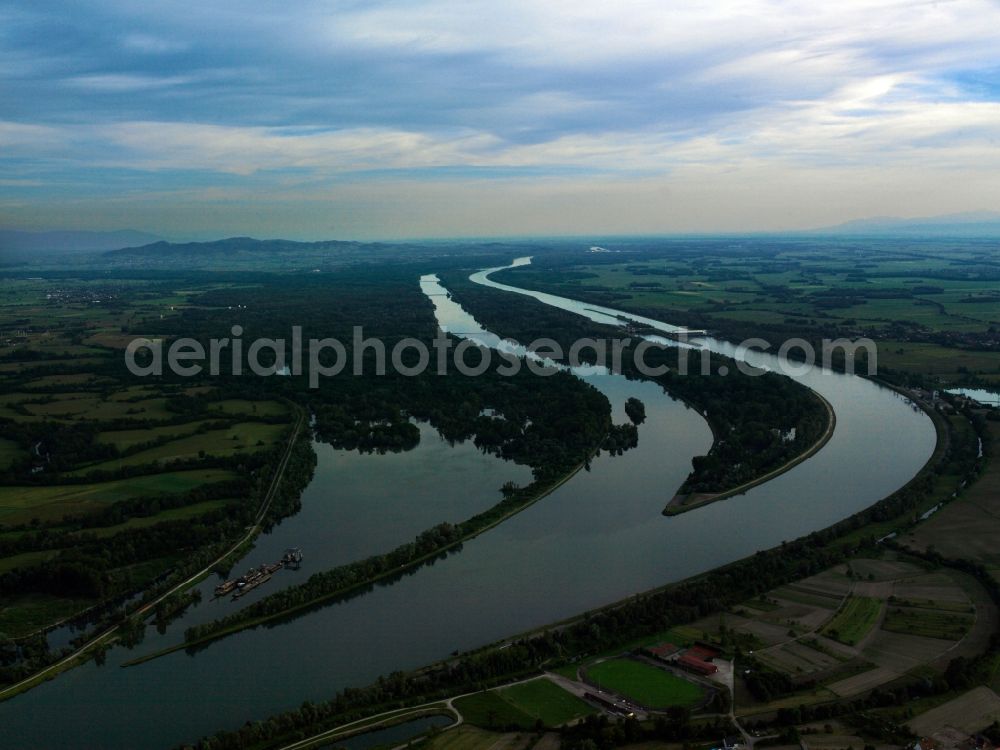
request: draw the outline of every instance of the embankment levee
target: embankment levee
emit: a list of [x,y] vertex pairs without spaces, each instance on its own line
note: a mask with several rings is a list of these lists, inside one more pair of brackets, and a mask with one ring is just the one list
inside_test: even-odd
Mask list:
[[731,489],[716,493],[700,493],[678,494],[672,497],[664,509],[663,514],[669,516],[677,515],[746,492],[752,488],[771,480],[790,470],[815,454],[827,444],[834,434],[836,423],[836,414],[832,406],[822,395],[813,390],[813,395],[821,401],[826,411],[826,428],[816,441],[805,450],[784,464],[758,477]]
[[586,460],[579,463],[557,480],[541,489],[524,502],[486,524],[471,531],[450,543],[399,566],[333,591],[328,592],[288,608],[244,620],[197,638],[191,639],[125,662],[121,666],[125,667],[137,665],[183,649],[203,647],[213,641],[259,625],[293,616],[328,601],[343,598],[416,568],[458,547],[462,544],[490,530],[543,499],[568,481],[584,468],[600,449],[600,444],[592,449]]

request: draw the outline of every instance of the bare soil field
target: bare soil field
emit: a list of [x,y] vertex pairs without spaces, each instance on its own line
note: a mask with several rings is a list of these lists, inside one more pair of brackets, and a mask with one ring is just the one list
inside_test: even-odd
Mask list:
[[801,580],[801,584],[809,588],[819,590],[832,595],[843,597],[850,591],[853,582],[847,575],[847,566],[842,564],[818,574]]
[[948,660],[961,656],[970,658],[983,652],[1000,625],[1000,616],[995,605],[981,585],[970,576],[958,573],[951,573],[954,580],[961,585],[975,609],[975,619],[970,630],[959,644],[950,650],[933,665],[939,669],[945,669]]
[[867,659],[876,664],[901,674],[917,666],[934,660],[949,650],[954,643],[940,639],[882,631],[878,631],[862,652]]
[[839,660],[796,641],[778,647],[758,654],[759,658],[764,662],[775,668],[788,674],[805,676],[833,668],[842,664]]
[[770,593],[773,598],[785,603],[796,603],[814,607],[826,608],[832,610],[837,608],[843,599],[843,595],[830,593],[820,588],[810,587],[800,584],[790,584],[778,588]]
[[886,599],[893,594],[893,583],[890,579],[885,581],[860,581],[855,584],[853,593],[858,596],[880,599]]
[[979,731],[1000,718],[1000,697],[988,687],[980,686],[950,701],[921,714],[908,723],[911,730],[921,736],[931,735],[949,727],[955,728],[966,734],[971,734]]
[[772,646],[789,640],[788,628],[761,621],[738,617],[730,617],[729,626],[734,631],[755,635],[765,646]]
[[[784,606],[780,606],[773,610],[761,613],[759,619],[776,624],[792,624],[809,631],[819,628],[830,616],[830,610],[825,608],[811,607],[806,605],[790,603]],[[779,603],[783,600],[778,599]]]
[[817,634],[814,636],[820,648],[837,655],[841,658],[845,660],[858,656],[859,653],[857,649]]
[[850,561],[850,566],[856,576],[874,581],[888,581],[898,579],[906,576],[919,574],[925,571],[915,565],[910,563],[892,560],[880,560],[861,558]]
[[840,734],[824,734],[809,735],[803,738],[805,747],[811,750],[841,750],[845,748],[854,748],[863,747],[867,744],[865,740],[856,735]]
[[[955,609],[960,612],[969,605],[968,597],[963,589],[955,587],[953,578],[946,574],[935,573],[919,577],[900,581],[895,584],[893,593],[898,599],[908,600],[914,605],[925,605],[932,602],[934,606],[946,609]],[[964,607],[956,608],[948,606],[961,603]]]
[[863,693],[896,678],[900,672],[884,667],[876,667],[876,668],[827,685],[828,689],[840,697],[849,697]]

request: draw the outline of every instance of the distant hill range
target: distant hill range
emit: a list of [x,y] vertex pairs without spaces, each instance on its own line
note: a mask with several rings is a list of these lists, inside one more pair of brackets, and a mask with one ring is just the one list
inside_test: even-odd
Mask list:
[[179,259],[189,256],[196,258],[202,258],[208,256],[229,256],[233,255],[320,252],[336,249],[348,249],[358,247],[361,243],[349,241],[336,241],[302,242],[278,239],[260,240],[248,237],[233,237],[214,241],[179,243],[160,241],[140,246],[126,247],[109,251],[104,255],[116,259],[124,259],[129,256],[148,259],[153,257]]
[[1000,237],[1000,213],[990,212],[970,212],[928,217],[908,219],[889,217],[877,217],[852,221],[830,227],[814,230],[815,233],[844,235],[927,237]]
[[124,230],[108,232],[84,231],[42,231],[36,232],[0,229],[0,257],[7,258],[37,256],[35,254],[60,255],[102,252],[115,249],[158,241],[160,238],[154,235],[134,230]]

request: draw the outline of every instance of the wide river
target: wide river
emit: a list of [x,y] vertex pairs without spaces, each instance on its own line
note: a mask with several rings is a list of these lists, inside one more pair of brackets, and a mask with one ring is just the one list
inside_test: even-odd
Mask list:
[[[462,550],[366,594],[321,608],[277,627],[249,630],[215,643],[194,655],[180,652],[134,667],[120,667],[128,659],[179,641],[186,627],[232,610],[229,600],[209,601],[214,580],[201,585],[206,599],[160,635],[151,628],[137,650],[113,649],[102,667],[89,663],[0,705],[0,748],[165,748],[311,701],[321,701],[346,686],[367,684],[381,674],[417,666],[719,566],[826,526],[878,501],[913,477],[933,451],[935,436],[930,419],[897,393],[857,377],[814,370],[798,378],[825,397],[838,413],[835,435],[817,454],[780,476],[739,496],[672,518],[660,512],[690,470],[691,458],[709,450],[712,433],[699,415],[649,382],[632,382],[611,373],[585,376],[611,400],[616,421],[624,421],[623,403],[631,395],[645,402],[647,419],[639,428],[639,446],[618,458],[604,454],[545,499],[465,545]],[[303,494],[302,511],[263,536],[237,569],[275,559],[286,546],[302,547],[307,557],[301,571],[280,571],[271,582],[244,598],[249,601],[328,566],[386,550],[439,521],[459,521],[494,503],[504,480],[526,481],[527,470],[480,453],[471,444],[449,446],[424,424],[420,446],[407,454],[363,455],[316,444],[319,462],[315,478]],[[433,276],[421,279],[443,329],[494,346],[498,340],[449,297]],[[522,295],[602,322],[620,324],[619,311],[492,282],[489,270],[472,275],[474,281]],[[724,342],[702,338],[698,343],[732,356],[735,348]],[[755,365],[775,368],[780,362],[759,352],[747,358]],[[672,331],[670,324],[627,316]]]

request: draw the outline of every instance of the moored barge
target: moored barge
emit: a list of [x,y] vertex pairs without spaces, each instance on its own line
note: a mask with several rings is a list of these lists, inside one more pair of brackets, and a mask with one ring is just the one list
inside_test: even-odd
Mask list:
[[233,592],[234,599],[270,579],[272,574],[283,567],[291,567],[298,568],[302,559],[301,549],[287,549],[280,561],[269,564],[264,564],[256,568],[252,568],[240,577],[224,581],[215,587],[214,592],[216,597],[221,597]]

